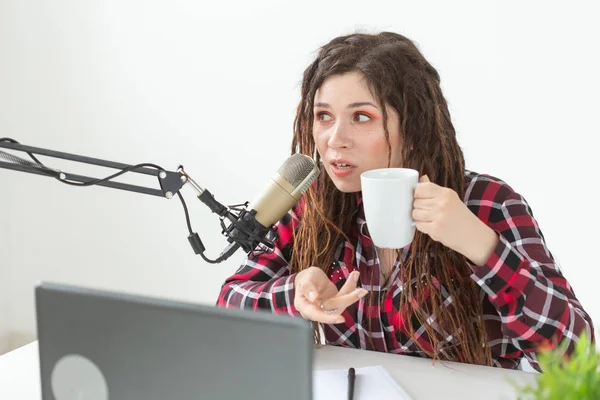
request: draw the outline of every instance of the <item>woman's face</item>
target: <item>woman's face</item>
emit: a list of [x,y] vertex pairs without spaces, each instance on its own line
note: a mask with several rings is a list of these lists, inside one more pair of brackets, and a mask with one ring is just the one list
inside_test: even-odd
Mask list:
[[[315,94],[314,109],[313,136],[319,153],[328,174],[338,189],[343,192],[356,192],[361,190],[360,174],[368,170],[388,167],[388,146],[385,136],[382,110],[370,92],[363,75],[357,72],[328,77]],[[388,117],[387,125],[390,136],[391,152],[391,167],[401,167],[399,117],[393,108],[386,106]]]

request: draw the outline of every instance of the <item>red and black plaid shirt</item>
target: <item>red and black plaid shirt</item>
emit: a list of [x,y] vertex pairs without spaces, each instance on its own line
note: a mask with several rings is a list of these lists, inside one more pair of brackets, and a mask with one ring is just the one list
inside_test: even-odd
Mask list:
[[[467,171],[465,175],[467,186],[464,201],[468,208],[499,235],[499,242],[492,255],[483,266],[469,265],[473,272],[471,276],[481,288],[485,323],[495,367],[516,368],[524,355],[533,367],[539,370],[535,352],[540,344],[558,341],[572,345],[583,331],[593,339],[593,327],[591,319],[577,299],[571,286],[561,273],[557,263],[545,245],[544,238],[526,200],[504,182],[491,176]],[[382,287],[383,277],[373,243],[368,235],[360,196],[355,225],[349,235],[351,240],[340,244],[336,266],[330,271],[330,278],[339,289],[353,270],[360,271],[359,286],[368,290],[369,294],[343,311],[345,323],[324,325],[325,338],[328,344],[394,353],[424,356],[415,341],[432,349],[426,338],[424,327],[415,326],[416,335],[411,337],[404,327],[400,311],[400,293],[404,285],[398,277],[398,262],[387,284]],[[278,236],[274,252],[252,252],[236,273],[224,282],[216,306],[257,310],[264,309],[277,313],[300,316],[293,304],[295,274],[291,273],[288,261],[294,232],[298,225],[304,202],[302,201],[276,224]],[[439,286],[446,307],[461,299],[452,299],[443,286]],[[408,246],[403,251],[399,262],[405,261],[410,251]],[[445,332],[450,345],[455,345],[452,332]],[[427,319],[428,323],[435,324],[435,317]]]

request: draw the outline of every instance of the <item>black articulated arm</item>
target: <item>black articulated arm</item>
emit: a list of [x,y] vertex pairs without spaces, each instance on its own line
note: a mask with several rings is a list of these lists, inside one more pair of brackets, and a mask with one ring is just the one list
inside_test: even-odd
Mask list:
[[[12,139],[2,138],[0,142],[0,148],[4,148],[24,152],[32,158],[34,162],[28,161],[7,152],[0,150],[0,167],[8,169],[53,177],[67,184],[86,186],[97,185],[162,197],[170,198],[182,188],[187,179],[186,175],[179,171],[175,172],[165,170],[157,165],[148,163],[136,165],[131,165],[45,149],[20,144]],[[101,179],[67,173],[47,167],[36,159],[33,154],[41,155],[121,170],[114,175]],[[157,176],[160,189],[139,186],[111,181],[110,180],[127,172],[131,172],[148,175]],[[12,162],[1,161],[2,158]]]
[[[33,161],[27,160],[7,151],[0,150],[0,168],[52,177],[65,184],[76,186],[102,186],[170,199],[176,195],[180,198],[185,214],[186,222],[189,234],[188,239],[195,253],[200,255],[207,263],[219,263],[231,256],[240,246],[244,251],[249,252],[257,249],[268,250],[274,247],[273,242],[264,236],[275,236],[272,230],[265,232],[265,228],[255,221],[253,211],[246,211],[248,202],[227,207],[217,202],[209,191],[199,186],[185,171],[182,165],[175,171],[169,171],[155,164],[147,163],[133,165],[110,161],[57,151],[23,145],[11,138],[0,138],[0,147],[12,151],[21,151],[28,155]],[[187,206],[180,191],[185,184],[189,184],[197,193],[197,197],[215,213],[219,216],[222,232],[227,237],[230,244],[215,260],[208,259],[204,254],[205,248],[198,234],[193,232]],[[40,155],[115,169],[119,171],[105,178],[96,178],[74,174],[51,168],[39,161],[35,155]],[[129,172],[155,176],[158,181],[158,188],[147,187],[111,181],[115,178]],[[232,222],[228,227],[224,222],[225,218]]]

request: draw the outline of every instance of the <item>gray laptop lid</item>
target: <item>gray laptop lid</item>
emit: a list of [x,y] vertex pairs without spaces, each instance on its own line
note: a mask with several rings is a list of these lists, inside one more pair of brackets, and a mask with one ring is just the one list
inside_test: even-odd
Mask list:
[[42,396],[44,400],[69,400],[80,399],[99,400],[262,399],[310,400],[312,384],[312,331],[309,323],[299,318],[277,315],[262,311],[235,310],[51,283],[40,283],[35,288]]

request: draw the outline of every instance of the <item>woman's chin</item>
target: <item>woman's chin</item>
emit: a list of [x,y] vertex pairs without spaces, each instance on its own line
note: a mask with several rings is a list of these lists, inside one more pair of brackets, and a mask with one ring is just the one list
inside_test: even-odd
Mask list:
[[344,193],[351,193],[358,192],[362,189],[361,188],[360,182],[358,182],[346,181],[342,179],[338,179],[334,178],[333,180],[334,184],[338,190]]

